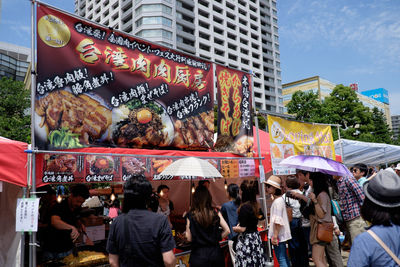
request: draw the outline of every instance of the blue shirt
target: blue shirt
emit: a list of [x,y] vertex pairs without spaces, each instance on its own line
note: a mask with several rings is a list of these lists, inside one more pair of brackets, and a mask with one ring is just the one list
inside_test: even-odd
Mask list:
[[363,186],[363,185],[367,180],[367,178],[365,177],[363,177],[359,179],[358,182],[359,183],[362,188]]
[[228,224],[230,229],[230,234],[228,235],[228,239],[231,240],[232,240],[233,237],[237,235],[238,234],[233,231],[232,227],[236,226],[238,223],[238,214],[237,212],[238,206],[235,205],[234,201],[231,201],[224,203],[221,208],[221,213]]
[[[347,267],[363,267],[372,266],[377,267],[381,266],[390,267],[394,267],[398,266],[392,258],[379,244],[369,233],[365,232],[356,237],[352,246],[349,257]],[[400,226],[396,225],[388,226],[377,225],[370,228],[389,248],[397,257],[400,257]]]

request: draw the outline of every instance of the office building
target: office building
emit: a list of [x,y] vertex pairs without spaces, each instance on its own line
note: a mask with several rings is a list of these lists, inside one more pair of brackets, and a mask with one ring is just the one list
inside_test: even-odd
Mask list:
[[20,81],[24,81],[25,76],[29,67],[31,59],[31,48],[23,47],[7,43],[0,42],[0,78],[5,76]]
[[398,139],[400,135],[400,115],[395,115],[391,116],[392,129],[393,133],[394,139]]
[[227,66],[245,71],[253,71],[256,75],[254,82],[255,102],[257,108],[264,110],[283,113],[283,107],[277,15],[276,0],[240,0],[236,1],[224,0],[216,0],[212,1],[204,0],[103,0],[75,0],[75,13],[85,18],[115,29],[120,30],[144,39],[154,42]]
[[[322,101],[329,96],[337,84],[322,78],[319,76],[315,76],[301,80],[292,82],[282,85],[283,89],[283,102],[285,107],[291,100],[292,96],[296,91],[300,91],[307,92],[311,91],[317,94],[320,101]],[[382,88],[378,89],[369,90],[361,92],[361,93],[355,90],[358,98],[362,104],[372,110],[375,107],[382,111],[390,128],[392,127],[392,122],[390,114],[390,110],[389,101],[385,96],[387,96],[387,91]],[[382,95],[378,97],[378,91]],[[285,109],[284,113],[287,113],[286,107]]]

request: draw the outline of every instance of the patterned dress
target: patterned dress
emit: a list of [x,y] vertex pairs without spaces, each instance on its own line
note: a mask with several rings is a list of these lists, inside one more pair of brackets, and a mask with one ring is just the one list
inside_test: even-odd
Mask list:
[[266,262],[263,245],[262,244],[261,238],[257,230],[258,219],[254,212],[253,208],[250,203],[246,203],[241,206],[238,217],[240,226],[246,227],[246,232],[239,234],[235,248],[236,250],[236,267],[250,267],[265,266]]

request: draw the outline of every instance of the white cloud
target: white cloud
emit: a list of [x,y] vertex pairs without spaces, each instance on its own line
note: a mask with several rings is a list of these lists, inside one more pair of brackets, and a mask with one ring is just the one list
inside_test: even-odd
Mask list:
[[[351,6],[352,2],[342,1],[330,1],[332,0],[310,2],[306,0],[302,0],[301,4],[298,0],[291,8],[291,21],[296,20],[289,25],[281,27],[281,40],[288,39],[294,45],[299,45],[304,46],[311,42],[316,42],[333,47],[342,47],[346,49],[351,49],[373,62],[379,64],[393,64],[400,68],[400,22],[398,14],[400,14],[400,5],[395,5],[396,1],[372,1],[368,4],[364,4],[363,1],[356,5]],[[294,6],[301,6],[301,9],[295,9]],[[281,22],[283,21],[286,17],[282,17]]]

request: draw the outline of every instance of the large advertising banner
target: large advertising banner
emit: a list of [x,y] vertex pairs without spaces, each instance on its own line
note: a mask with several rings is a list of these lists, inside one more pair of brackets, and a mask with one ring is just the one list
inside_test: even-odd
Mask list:
[[217,81],[218,121],[218,135],[214,150],[225,152],[229,152],[251,157],[253,154],[253,133],[251,107],[251,85],[250,74],[217,65],[216,70]]
[[144,41],[108,28],[93,24],[54,9],[43,4],[38,4],[37,11],[37,85],[35,89],[35,143],[39,149],[49,150],[98,146],[107,147],[150,148],[168,147],[192,150],[204,150],[212,148],[214,131],[213,68],[211,63],[173,50]]
[[[38,154],[37,161],[37,185],[40,186],[49,183],[97,183],[124,182],[133,176],[138,175],[144,175],[150,180],[195,180],[199,177],[185,176],[176,177],[174,176],[161,176],[160,174],[164,169],[178,158],[151,156],[153,157],[124,155],[114,156],[110,154],[98,155],[68,154],[52,153]],[[225,178],[252,177],[256,176],[255,159],[243,159],[238,157],[237,159],[203,159],[210,162]]]
[[305,123],[286,120],[282,118],[268,115],[268,124],[270,140],[271,161],[274,175],[279,175],[294,174],[296,170],[278,165],[282,160],[290,156],[297,155],[317,155],[336,160],[333,139],[331,130],[331,126]]

